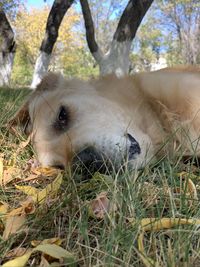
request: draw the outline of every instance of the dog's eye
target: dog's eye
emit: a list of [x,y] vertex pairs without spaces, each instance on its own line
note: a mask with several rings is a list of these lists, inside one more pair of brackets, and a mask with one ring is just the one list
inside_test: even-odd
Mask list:
[[65,124],[65,122],[66,122],[68,118],[68,114],[66,108],[62,106],[61,106],[58,117],[59,122],[63,124]]
[[55,129],[60,131],[64,130],[68,127],[69,119],[69,112],[67,108],[63,106],[61,106],[58,112],[57,118],[55,124],[54,122],[54,127]]

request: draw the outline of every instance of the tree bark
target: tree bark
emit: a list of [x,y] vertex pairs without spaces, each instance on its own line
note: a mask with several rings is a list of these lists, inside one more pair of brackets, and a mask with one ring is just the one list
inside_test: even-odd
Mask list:
[[90,8],[87,0],[80,0],[84,19],[85,23],[86,33],[86,37],[89,49],[99,66],[101,75],[105,75],[110,73],[114,73],[118,76],[122,76],[128,74],[130,62],[129,61],[129,56],[131,45],[140,24],[147,11],[150,7],[153,1],[154,0],[129,0],[129,1],[120,19],[115,33],[112,40],[109,51],[105,54],[103,54],[98,45],[95,39],[94,25],[93,24]]
[[3,9],[0,8],[0,86],[9,85],[10,79],[11,74],[13,65],[14,57],[16,49],[16,44],[14,38],[14,33],[10,24]]
[[42,78],[45,74],[47,72],[50,61],[52,51],[55,43],[57,39],[58,35],[59,28],[63,18],[67,11],[71,6],[74,1],[75,0],[55,0],[53,4],[47,20],[45,35],[40,48],[40,52],[38,57],[36,61],[34,72],[33,79],[31,86],[32,89],[35,89],[36,87],[40,82]]

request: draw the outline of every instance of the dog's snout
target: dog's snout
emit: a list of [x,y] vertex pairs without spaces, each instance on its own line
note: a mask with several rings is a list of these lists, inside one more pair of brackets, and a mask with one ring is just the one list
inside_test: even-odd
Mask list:
[[65,166],[62,164],[56,164],[51,167],[58,169],[63,170],[65,169]]
[[135,159],[136,155],[139,155],[141,153],[141,149],[139,144],[135,139],[133,136],[128,133],[127,136],[131,144],[128,151],[128,159],[130,160]]
[[103,171],[104,173],[105,165],[105,161],[101,153],[97,151],[98,150],[93,147],[87,147],[76,155],[73,160],[73,165],[75,169],[78,167],[80,167],[82,173],[86,173],[89,175],[93,174],[98,171]]

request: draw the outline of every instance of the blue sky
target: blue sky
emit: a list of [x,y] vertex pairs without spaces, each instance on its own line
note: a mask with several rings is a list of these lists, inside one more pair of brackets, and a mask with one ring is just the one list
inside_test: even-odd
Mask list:
[[52,4],[53,0],[47,0],[45,3],[44,0],[27,0],[26,3],[28,4],[25,4],[29,7],[35,7],[39,8],[44,6],[46,4],[44,3],[51,4]]

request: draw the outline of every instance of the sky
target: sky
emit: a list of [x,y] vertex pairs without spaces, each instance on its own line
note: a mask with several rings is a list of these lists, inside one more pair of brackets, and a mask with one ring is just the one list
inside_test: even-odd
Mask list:
[[44,0],[26,0],[27,6],[30,7],[35,7],[39,8],[44,6],[46,3],[51,5],[53,1],[54,0],[47,0],[45,3]]

